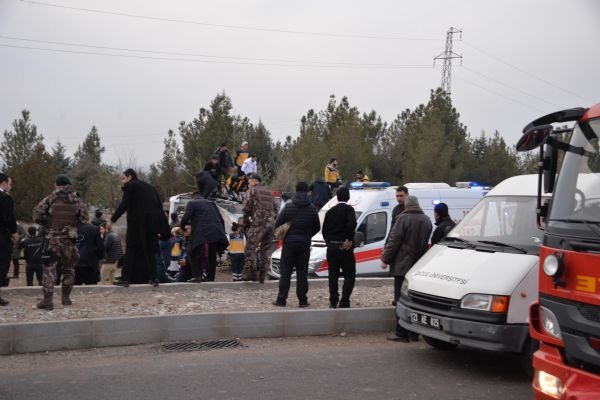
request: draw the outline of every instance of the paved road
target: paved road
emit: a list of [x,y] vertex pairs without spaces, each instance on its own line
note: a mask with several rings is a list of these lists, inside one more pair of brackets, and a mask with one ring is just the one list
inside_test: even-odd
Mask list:
[[5,356],[0,356],[0,400],[126,399],[130,400],[187,399],[217,400],[232,399],[284,400],[291,399],[470,399],[503,400],[531,398],[530,383],[519,371],[516,357],[469,350],[443,352],[432,349],[422,342],[405,344],[386,341],[384,334],[360,335],[271,339],[243,339],[244,348],[186,352],[166,352],[158,345],[99,349]]

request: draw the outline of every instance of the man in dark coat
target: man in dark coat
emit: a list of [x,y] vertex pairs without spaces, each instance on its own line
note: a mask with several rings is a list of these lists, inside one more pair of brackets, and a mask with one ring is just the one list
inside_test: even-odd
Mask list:
[[328,202],[331,197],[331,193],[330,188],[323,178],[319,178],[311,184],[309,188],[311,195],[311,201],[314,206],[319,210]]
[[431,239],[431,244],[434,245],[436,244],[448,234],[456,224],[449,216],[448,206],[444,203],[440,203],[434,206],[434,215],[436,228],[433,233]]
[[99,227],[88,222],[78,225],[77,232],[78,232],[77,245],[79,253],[79,260],[75,268],[75,285],[96,285],[99,280],[99,262],[104,256],[104,241],[101,236]]
[[[393,225],[387,242],[384,247],[381,258],[381,268],[384,269],[390,267],[390,275],[394,277],[394,298],[397,303],[400,294],[401,287],[404,281],[405,275],[409,270],[427,250],[428,241],[432,230],[432,225],[430,219],[424,213],[419,204],[416,196],[408,195],[404,202],[404,210],[397,218]],[[391,340],[409,342],[409,336],[408,332],[396,323],[396,331],[394,335],[387,338]]]
[[120,286],[128,287],[130,283],[141,283],[148,282],[154,286],[159,284],[156,274],[155,254],[158,250],[158,234],[166,238],[170,236],[167,219],[164,213],[162,203],[156,189],[150,184],[138,179],[136,172],[130,168],[123,172],[122,179],[123,199],[107,223],[107,229],[112,230],[112,224],[116,222],[123,213],[127,212],[127,224],[125,262],[122,270],[121,279],[114,283]]
[[339,302],[339,308],[350,308],[350,297],[354,287],[356,271],[356,264],[354,255],[353,240],[355,230],[357,225],[355,212],[352,206],[347,204],[350,198],[350,193],[347,187],[340,187],[336,193],[338,204],[328,210],[325,216],[322,229],[322,233],[327,245],[327,259],[329,266],[328,272],[330,300],[330,308],[337,308],[339,299],[338,282],[341,268],[344,279],[341,299]]
[[406,198],[409,194],[408,188],[404,186],[399,186],[396,190],[396,199],[398,203],[394,208],[392,211],[392,227],[395,222],[398,216],[401,214],[404,209],[404,203]]
[[[10,265],[13,246],[18,241],[17,225],[13,199],[9,194],[12,184],[11,178],[4,173],[0,173],[0,286],[7,286],[7,276]],[[7,306],[10,302],[0,297],[0,306]]]
[[196,176],[196,182],[198,189],[198,193],[204,198],[210,198],[215,196],[218,185],[218,181],[211,176],[210,172],[206,171],[200,171]]
[[291,202],[287,204],[278,216],[275,223],[275,228],[287,222],[292,223],[284,238],[281,258],[279,288],[277,298],[272,305],[284,307],[287,300],[292,272],[296,268],[296,292],[300,308],[309,306],[307,297],[308,287],[308,266],[310,255],[311,238],[320,230],[320,223],[316,207],[310,203],[308,196],[308,186],[304,181],[296,184],[296,192]]
[[206,281],[214,281],[217,261],[217,252],[225,249],[228,244],[223,218],[214,202],[198,197],[187,203],[185,212],[181,220],[181,226],[184,227],[191,225],[192,231],[188,248],[188,258],[191,264],[192,278],[187,282],[193,282],[198,283],[202,282],[203,271],[206,271]]
[[228,149],[226,143],[221,143],[215,154],[218,158],[218,163],[220,172],[219,176],[225,180],[229,177],[229,171],[234,165]]

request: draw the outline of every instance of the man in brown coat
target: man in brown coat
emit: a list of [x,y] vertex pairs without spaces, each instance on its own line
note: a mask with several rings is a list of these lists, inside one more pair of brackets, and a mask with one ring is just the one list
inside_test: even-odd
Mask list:
[[[388,240],[383,250],[381,258],[381,268],[384,269],[390,267],[390,276],[394,276],[394,296],[396,302],[400,295],[400,290],[404,281],[405,276],[408,271],[426,251],[428,247],[428,243],[432,230],[432,225],[429,217],[425,215],[419,204],[416,196],[408,195],[404,203],[404,209],[398,216],[392,227]],[[390,340],[408,342],[409,338],[408,332],[397,324],[395,334],[389,337]]]

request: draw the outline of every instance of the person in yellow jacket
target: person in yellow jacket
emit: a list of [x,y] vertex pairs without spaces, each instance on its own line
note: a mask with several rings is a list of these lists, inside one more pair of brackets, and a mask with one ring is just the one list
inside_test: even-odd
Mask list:
[[341,184],[340,173],[339,174],[337,159],[335,158],[331,158],[330,163],[325,166],[324,171],[324,179],[326,183],[330,186],[332,190],[337,188]]
[[356,182],[369,182],[369,178],[362,170],[358,170],[356,174]]

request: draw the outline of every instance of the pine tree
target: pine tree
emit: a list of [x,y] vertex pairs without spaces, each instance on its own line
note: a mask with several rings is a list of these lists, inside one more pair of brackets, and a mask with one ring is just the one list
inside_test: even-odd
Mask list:
[[75,187],[84,202],[91,202],[98,198],[99,192],[102,192],[102,188],[98,188],[94,194],[89,196],[88,195],[94,181],[101,175],[105,173],[106,168],[101,165],[101,157],[105,150],[105,146],[101,146],[99,134],[96,127],[93,126],[82,144],[78,146],[77,150],[74,155],[74,166],[71,173]]
[[21,119],[15,120],[12,124],[14,131],[4,131],[4,140],[0,145],[0,154],[4,160],[3,169],[14,174],[15,169],[21,166],[24,162],[34,151],[40,143],[43,147],[43,136],[37,133],[37,129],[36,125],[32,124],[29,118],[30,114],[28,110],[23,110],[21,114]]
[[71,158],[66,156],[66,147],[58,140],[55,145],[52,149],[52,153],[51,155],[52,161],[55,166],[58,173],[61,174],[67,174],[71,168],[72,161]]

